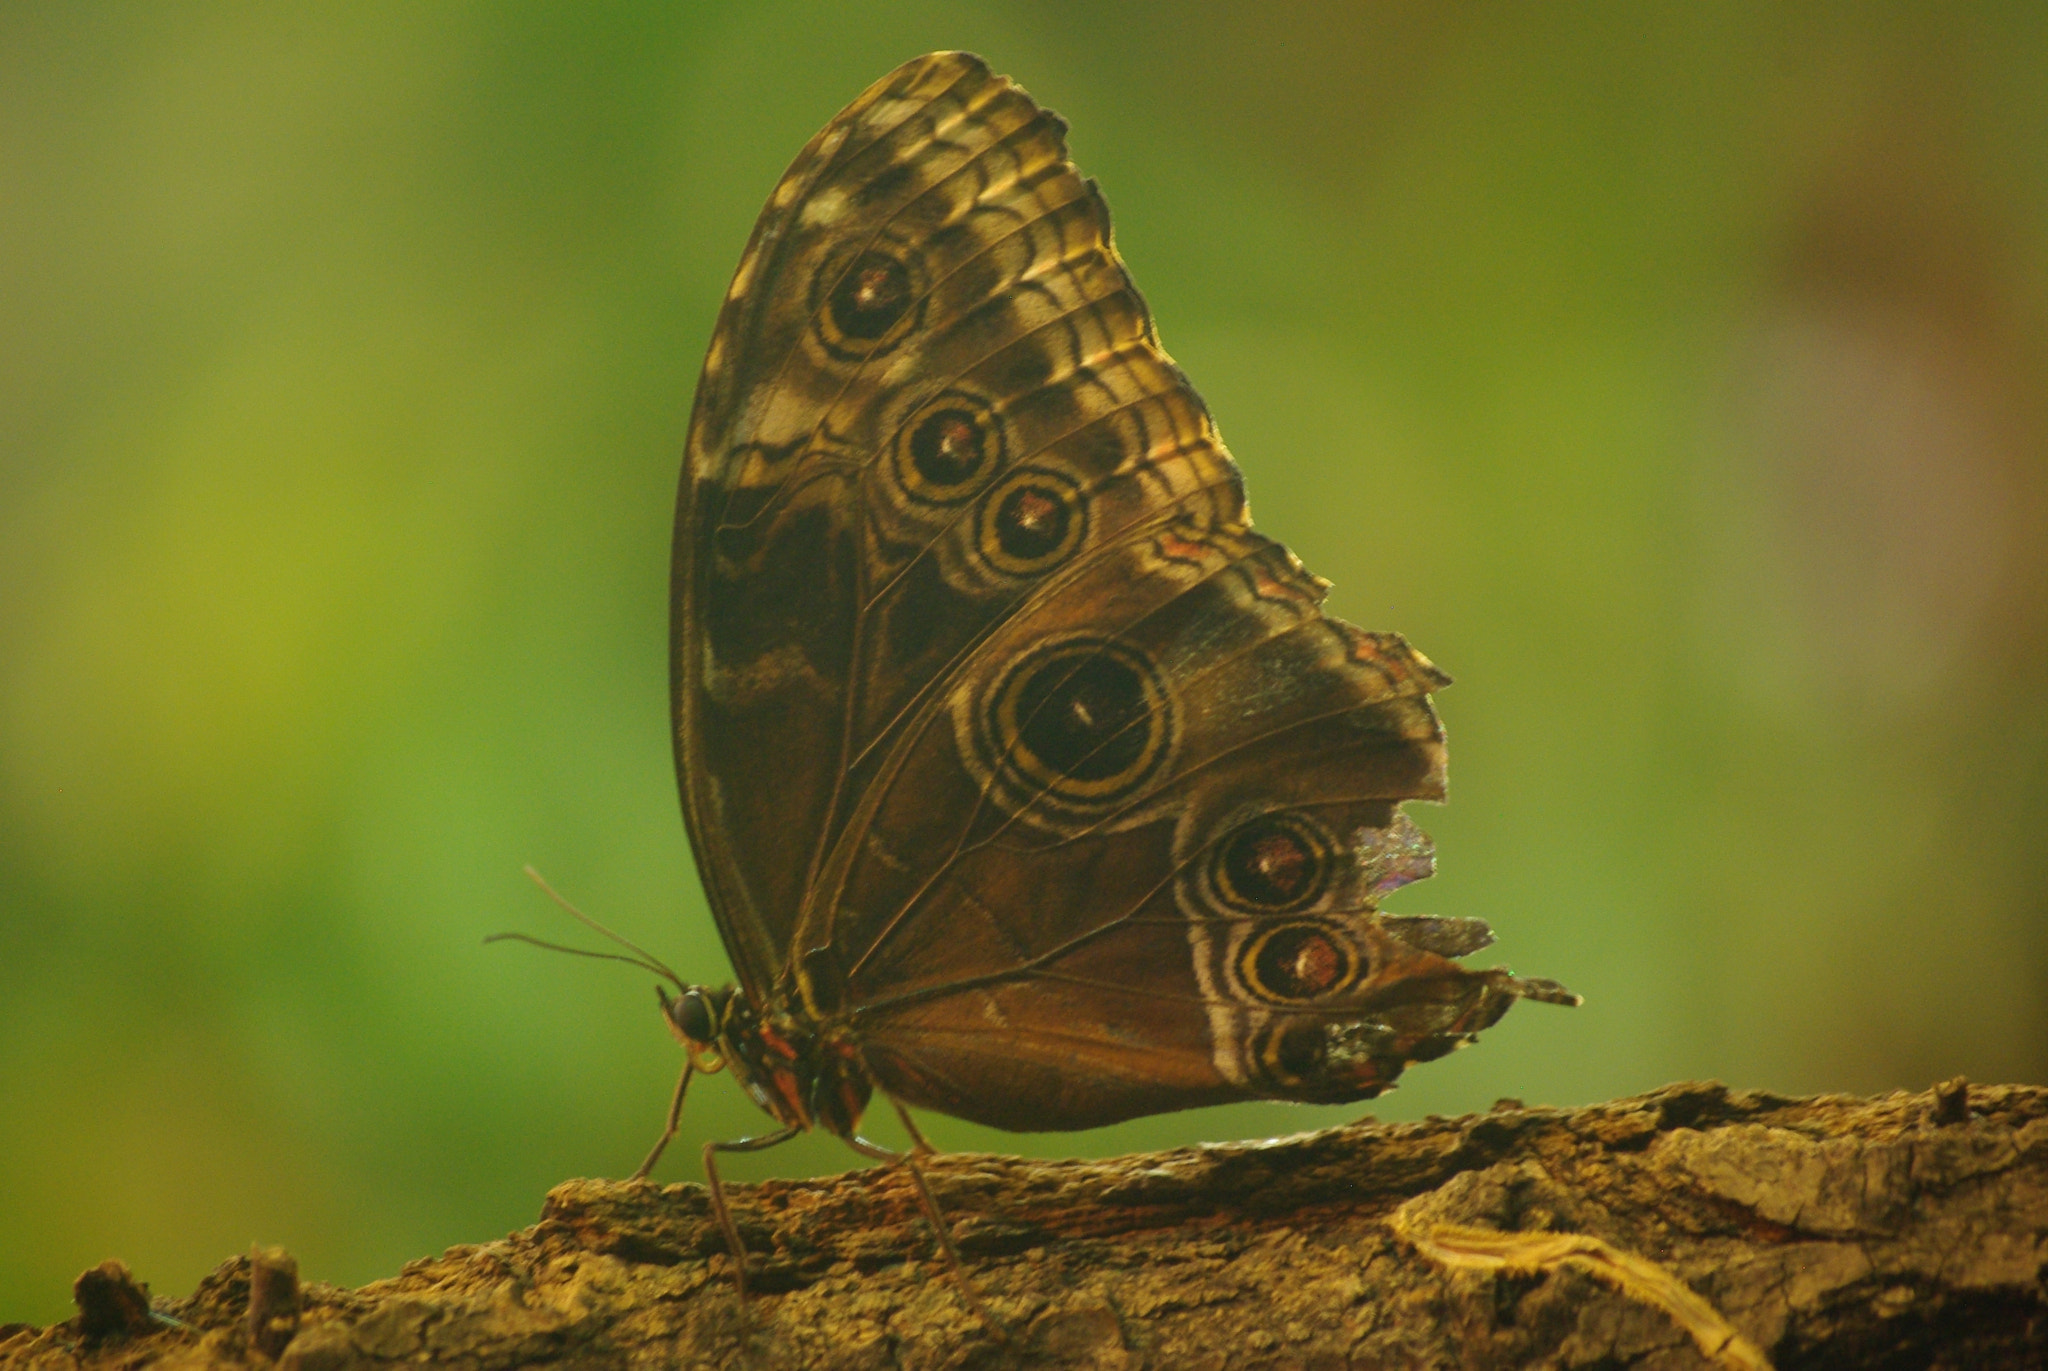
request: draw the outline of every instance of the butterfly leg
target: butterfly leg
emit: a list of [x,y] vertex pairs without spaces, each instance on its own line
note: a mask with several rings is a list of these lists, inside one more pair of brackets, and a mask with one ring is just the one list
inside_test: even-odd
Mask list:
[[743,1312],[747,1295],[745,1271],[746,1250],[730,1214],[721,1180],[715,1166],[715,1154],[719,1152],[751,1152],[764,1150],[790,1140],[803,1130],[793,1125],[759,1137],[723,1142],[706,1142],[701,1153],[713,1210],[725,1238],[734,1263],[735,1281]]
[[651,1150],[630,1179],[635,1180],[645,1179],[651,1172],[668,1144],[678,1130],[686,1089],[694,1069],[694,1064],[686,1061],[674,1092],[667,1116],[664,1130]]
[[912,1179],[924,1214],[935,1233],[939,1247],[964,1301],[982,1322],[1004,1342],[1009,1342],[1009,1330],[990,1311],[965,1271],[945,1218],[912,1152],[896,1152],[858,1136],[846,1136],[844,1140],[857,1152],[874,1160],[904,1167]]
[[916,1154],[929,1156],[937,1154],[937,1150],[924,1136],[905,1105],[892,1096],[886,1096],[912,1140],[913,1145],[911,1151]]

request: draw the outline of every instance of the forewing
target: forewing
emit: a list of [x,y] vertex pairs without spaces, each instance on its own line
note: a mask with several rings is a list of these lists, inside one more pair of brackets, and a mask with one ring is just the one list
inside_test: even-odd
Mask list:
[[733,280],[700,379],[679,500],[673,587],[672,678],[676,756],[693,847],[723,935],[743,981],[759,995],[777,982],[818,859],[859,786],[850,774],[878,725],[917,692],[928,662],[972,638],[982,605],[930,604],[921,624],[895,612],[916,579],[899,577],[924,537],[951,521],[963,501],[1015,467],[1020,425],[977,397],[1020,390],[1003,372],[1002,346],[1066,315],[1085,275],[1115,262],[1080,260],[1107,239],[1098,201],[1066,164],[1059,121],[970,55],[941,53],[913,61],[881,80],[827,125],[791,165],[763,212]]

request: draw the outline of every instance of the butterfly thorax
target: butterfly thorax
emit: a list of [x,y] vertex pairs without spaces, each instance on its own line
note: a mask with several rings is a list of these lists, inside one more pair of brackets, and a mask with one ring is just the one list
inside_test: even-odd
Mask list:
[[742,988],[690,987],[663,1002],[670,1029],[689,1051],[698,1070],[728,1069],[758,1106],[783,1125],[807,1129],[821,1127],[841,1137],[854,1137],[872,1090],[853,1038],[843,1030],[822,1027],[808,1014],[777,1003],[761,1009]]

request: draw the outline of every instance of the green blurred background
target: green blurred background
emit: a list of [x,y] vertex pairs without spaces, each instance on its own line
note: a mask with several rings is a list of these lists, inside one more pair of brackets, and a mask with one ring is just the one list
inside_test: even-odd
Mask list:
[[[1337,583],[1332,608],[1367,627],[1402,630],[1449,670],[1454,803],[1421,811],[1444,872],[1396,907],[1492,918],[1505,962],[1584,992],[1584,1009],[1520,1008],[1475,1050],[1413,1073],[1380,1117],[1483,1109],[1500,1095],[1574,1104],[1694,1076],[1800,1093],[2048,1075],[2048,6],[1372,5],[6,5],[0,45],[0,1321],[63,1318],[74,1273],[112,1255],[170,1294],[253,1240],[288,1244],[311,1278],[355,1284],[532,1221],[552,1182],[629,1172],[656,1131],[678,1061],[643,974],[479,941],[507,927],[565,936],[522,863],[695,977],[727,975],[678,822],[665,723],[666,537],[689,396],[718,303],[755,214],[789,158],[831,113],[900,60],[935,47],[973,47],[1071,119],[1076,159],[1106,187],[1126,258],[1247,472],[1260,523]],[[1249,1105],[1075,1135],[1007,1136],[931,1118],[941,1146],[1088,1154],[1325,1126],[1363,1111]],[[763,1121],[722,1078],[692,1096],[686,1137],[742,1135]],[[733,1164],[738,1177],[844,1169],[855,1159],[827,1138]],[[662,1172],[695,1178],[687,1145]]]

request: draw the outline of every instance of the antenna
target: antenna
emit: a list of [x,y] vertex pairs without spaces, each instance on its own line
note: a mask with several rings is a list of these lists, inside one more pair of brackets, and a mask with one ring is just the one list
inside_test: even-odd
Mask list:
[[523,867],[525,875],[537,885],[544,894],[572,917],[600,935],[628,949],[633,956],[583,949],[545,941],[522,933],[510,932],[489,935],[483,941],[487,944],[499,941],[516,941],[548,950],[590,958],[623,962],[664,977],[681,989],[688,987],[681,977],[649,952],[585,914],[555,890],[532,866]]

